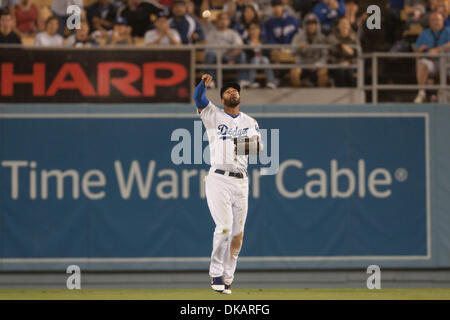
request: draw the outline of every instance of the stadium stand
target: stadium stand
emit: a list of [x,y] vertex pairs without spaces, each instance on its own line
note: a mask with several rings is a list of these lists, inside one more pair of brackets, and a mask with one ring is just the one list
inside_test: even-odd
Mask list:
[[[345,14],[351,21],[352,28],[357,31],[358,43],[361,55],[368,54],[375,52],[412,53],[412,47],[418,36],[427,26],[423,23],[431,10],[439,10],[446,17],[448,25],[448,8],[445,4],[445,0],[425,0],[426,6],[420,14],[412,7],[405,6],[400,9],[399,19],[395,30],[386,30],[386,28],[370,30],[365,25],[364,20],[367,16],[364,9],[373,4],[371,0],[347,0],[343,2],[350,11]],[[397,57],[380,57],[377,62],[378,84],[382,85],[399,84],[413,85],[417,84],[415,72],[415,58]],[[198,21],[206,34],[210,31],[227,1],[223,0],[198,1],[194,3],[190,0],[186,0],[189,14]],[[299,63],[292,53],[290,46],[281,47],[277,50],[272,50],[271,61],[280,86],[285,87],[291,86],[289,73],[282,70]],[[394,93],[389,90],[379,90],[378,101],[414,101],[414,92],[410,90],[399,90]],[[196,81],[198,81],[205,68],[201,67],[205,62],[205,47],[200,46],[205,44],[201,42],[196,44],[197,48],[195,58],[198,67],[196,71]],[[387,0],[381,0],[376,3],[381,9],[381,23],[383,27],[389,24],[391,8],[391,3],[400,3]],[[366,56],[364,63],[364,77],[361,81],[361,85],[370,86],[373,80],[372,61]],[[43,21],[52,15],[51,6],[53,0],[32,0],[33,3],[39,6]],[[232,69],[223,73],[223,81],[236,78],[238,70]],[[107,35],[96,33],[95,40],[102,46],[107,45]],[[23,35],[22,42],[24,46],[34,46],[34,41],[33,37]],[[255,82],[263,83],[267,80],[264,72],[257,72]],[[144,38],[135,36],[133,46],[145,46]],[[271,8],[271,1],[259,1],[261,11],[264,11],[263,4]],[[307,12],[296,11],[296,15],[300,18],[300,26],[302,26],[302,20]],[[201,10],[210,10],[209,18],[202,18]],[[392,33],[393,44],[386,41],[386,33]],[[372,90],[367,90],[367,101],[372,101]],[[85,8],[97,0],[84,0]],[[438,77],[430,79],[432,85],[438,83]],[[299,8],[295,2],[287,1],[285,3],[291,3],[293,8]],[[141,0],[155,3],[160,1],[154,0]],[[166,12],[171,12],[171,7],[165,7]],[[124,2],[114,1],[115,6]],[[262,26],[267,21],[261,21]],[[409,4],[414,2],[404,1]],[[334,73],[329,70],[329,75]],[[86,14],[83,12],[83,20]],[[150,15],[149,19],[155,19]],[[67,33],[65,38],[71,34]],[[358,76],[355,71],[354,76]],[[316,3],[321,1],[312,1]]]

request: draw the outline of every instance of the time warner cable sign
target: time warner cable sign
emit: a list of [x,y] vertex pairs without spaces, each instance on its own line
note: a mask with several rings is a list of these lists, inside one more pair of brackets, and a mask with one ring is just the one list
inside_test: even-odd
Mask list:
[[[209,167],[204,160],[209,148],[204,128],[195,116],[124,116],[61,114],[19,115],[1,114],[0,171],[1,201],[0,211],[1,261],[19,261],[67,258],[130,259],[203,259],[209,256],[214,226],[207,207],[203,180]],[[343,260],[380,258],[406,260],[430,258],[430,235],[428,133],[428,115],[424,113],[381,114],[347,113],[298,114],[276,116],[256,115],[260,128],[267,131],[265,142],[268,161],[249,166],[250,190],[243,259]],[[181,128],[189,133],[192,150],[182,150],[191,163],[172,163],[172,152],[183,143],[181,135],[174,139],[173,133]],[[271,174],[259,175],[262,167],[274,169]],[[196,154],[194,144],[200,144],[202,154]]]

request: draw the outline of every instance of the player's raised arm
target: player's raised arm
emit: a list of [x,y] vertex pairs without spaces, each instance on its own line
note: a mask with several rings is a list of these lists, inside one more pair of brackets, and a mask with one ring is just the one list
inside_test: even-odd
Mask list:
[[198,109],[198,112],[201,113],[204,108],[208,106],[209,102],[209,101],[206,97],[206,89],[212,79],[212,76],[208,74],[203,74],[200,82],[195,89],[194,94],[194,100]]

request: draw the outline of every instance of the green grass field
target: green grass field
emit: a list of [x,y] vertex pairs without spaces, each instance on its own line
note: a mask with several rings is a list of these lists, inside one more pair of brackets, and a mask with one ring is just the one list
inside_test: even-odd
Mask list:
[[34,290],[6,289],[0,290],[0,300],[10,300],[23,299],[32,300],[36,299],[45,300],[64,299],[75,300],[126,300],[130,299],[135,300],[228,300],[244,300],[248,299],[255,300],[329,300],[329,299],[336,300],[348,299],[364,300],[385,299],[389,300],[396,299],[408,300],[437,299],[441,299],[450,300],[450,288],[440,288],[400,289],[382,289],[378,290],[358,289],[242,289],[238,288],[233,290],[233,295],[224,295],[213,292],[211,289],[93,289],[71,290],[58,290],[54,289],[42,290]]

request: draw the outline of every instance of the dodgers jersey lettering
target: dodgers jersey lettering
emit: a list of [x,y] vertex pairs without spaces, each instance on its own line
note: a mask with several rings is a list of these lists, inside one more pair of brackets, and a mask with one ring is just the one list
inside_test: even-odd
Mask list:
[[248,164],[248,155],[236,155],[235,151],[234,138],[241,138],[257,136],[261,139],[258,123],[255,119],[242,112],[237,115],[232,115],[227,113],[210,102],[201,112],[200,116],[206,129],[208,137],[210,150],[210,161],[212,169],[218,169],[235,172],[246,173]]

